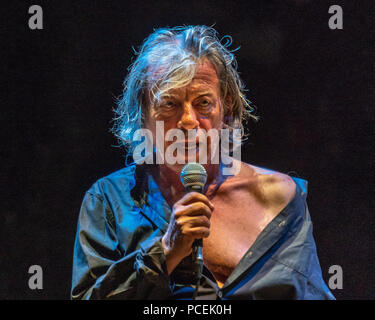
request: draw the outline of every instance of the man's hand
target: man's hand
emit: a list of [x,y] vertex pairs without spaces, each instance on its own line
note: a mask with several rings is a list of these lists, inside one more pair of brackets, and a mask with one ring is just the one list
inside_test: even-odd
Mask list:
[[205,238],[209,236],[210,220],[211,214],[214,208],[212,204],[205,195],[195,192],[190,192],[174,204],[173,207],[170,223],[166,232],[162,239],[162,244],[166,258],[167,269],[169,275],[184,257],[188,256],[191,252],[193,243],[195,239]]

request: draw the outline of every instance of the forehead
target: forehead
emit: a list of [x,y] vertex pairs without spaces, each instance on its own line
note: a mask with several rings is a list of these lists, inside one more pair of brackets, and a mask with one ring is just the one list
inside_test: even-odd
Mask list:
[[195,75],[193,79],[194,80],[199,80],[216,83],[219,81],[217,75],[216,71],[213,65],[209,60],[205,59],[203,59],[198,63]]
[[218,88],[219,80],[216,71],[214,67],[210,61],[206,59],[202,60],[198,63],[196,71],[194,77],[187,87],[191,90],[197,90],[210,88],[214,89]]
[[[216,70],[212,63],[207,59],[204,58],[198,62],[192,79],[187,85],[180,87],[176,87],[163,93],[167,95],[172,94],[177,94],[181,91],[186,91],[186,89],[190,92],[194,93],[195,91],[210,90],[219,90],[219,81]],[[160,68],[152,70],[152,68],[150,68],[151,77],[148,79],[154,80],[158,80],[163,77],[163,72],[167,72],[164,68]]]

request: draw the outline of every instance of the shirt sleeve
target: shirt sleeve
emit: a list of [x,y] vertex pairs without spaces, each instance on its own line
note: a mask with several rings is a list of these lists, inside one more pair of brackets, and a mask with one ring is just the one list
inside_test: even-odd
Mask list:
[[170,284],[165,261],[165,257],[161,243],[161,237],[155,237],[143,245],[139,249],[128,254],[124,254],[124,249],[119,244],[114,225],[114,214],[105,199],[98,195],[87,192],[84,198],[80,211],[74,248],[71,299],[131,299],[135,300],[152,299],[165,299],[169,297],[172,289]]
[[[242,286],[235,293],[236,298],[242,299],[269,300],[333,300],[335,299],[324,281],[318,258],[316,246],[313,235],[313,227],[306,201],[301,197],[299,200],[289,207],[289,211],[284,215],[288,219],[286,224],[281,224],[279,219],[275,219],[272,223],[277,226],[269,230],[268,234],[264,232],[260,242],[258,241],[259,246],[254,247],[253,252],[258,253],[264,252],[254,264],[242,281]],[[279,239],[270,247],[264,246],[273,236]],[[281,230],[285,227],[285,231]]]

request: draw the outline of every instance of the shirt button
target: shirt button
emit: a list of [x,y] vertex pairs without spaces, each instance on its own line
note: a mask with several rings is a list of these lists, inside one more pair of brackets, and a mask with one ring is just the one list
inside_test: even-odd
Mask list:
[[219,298],[222,298],[223,294],[221,291],[217,291],[219,292],[217,294]]

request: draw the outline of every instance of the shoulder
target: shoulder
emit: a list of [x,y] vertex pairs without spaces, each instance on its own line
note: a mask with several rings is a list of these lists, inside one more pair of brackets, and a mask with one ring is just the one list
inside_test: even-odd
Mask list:
[[250,187],[259,200],[268,206],[284,206],[292,200],[296,191],[296,183],[289,175],[266,168],[264,168],[242,162],[242,167],[241,171],[243,175],[249,177]]
[[129,191],[133,188],[135,181],[134,175],[135,171],[135,166],[131,165],[118,170],[113,172],[99,179],[94,183],[92,185],[87,192],[99,196],[103,196],[109,193],[112,193],[116,191],[120,191],[124,192]]

